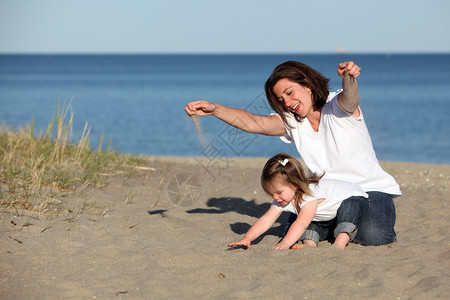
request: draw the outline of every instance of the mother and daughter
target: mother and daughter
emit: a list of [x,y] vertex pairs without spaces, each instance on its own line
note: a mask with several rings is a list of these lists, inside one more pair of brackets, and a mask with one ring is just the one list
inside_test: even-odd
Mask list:
[[327,239],[334,232],[336,247],[343,249],[350,241],[364,245],[384,245],[396,241],[396,234],[394,228],[396,216],[393,198],[401,195],[400,188],[393,178],[381,168],[375,154],[359,103],[358,86],[356,79],[360,74],[360,68],[351,61],[338,64],[337,74],[342,78],[342,89],[335,92],[329,92],[329,79],[305,64],[293,60],[278,65],[265,83],[265,91],[269,104],[276,113],[266,116],[255,115],[245,110],[227,107],[219,104],[201,100],[188,103],[184,110],[191,116],[195,114],[202,116],[212,115],[233,126],[250,133],[255,133],[279,137],[286,142],[295,143],[297,150],[311,173],[303,174],[297,159],[285,154],[280,154],[273,157],[268,161],[263,171],[262,180],[263,189],[275,199],[269,211],[256,222],[242,239],[228,246],[250,246],[251,242],[271,227],[283,210],[295,213],[295,220],[280,243],[273,248],[278,249],[299,249],[297,242],[317,246],[318,242]]

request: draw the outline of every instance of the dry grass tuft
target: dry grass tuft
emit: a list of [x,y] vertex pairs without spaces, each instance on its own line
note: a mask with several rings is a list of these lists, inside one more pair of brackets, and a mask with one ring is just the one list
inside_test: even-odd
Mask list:
[[[59,104],[55,127],[55,117],[50,123],[45,133],[34,137],[34,122],[21,129],[11,129],[5,125],[0,126],[0,208],[23,209],[31,210],[40,212],[57,211],[61,209],[63,203],[62,196],[82,190],[89,186],[100,187],[106,183],[106,177],[101,174],[116,174],[119,170],[128,172],[134,169],[134,165],[140,163],[139,158],[120,154],[109,149],[102,151],[102,137],[98,148],[94,150],[90,149],[89,130],[87,122],[80,140],[76,143],[70,142],[74,114],[68,115],[69,108],[61,111]],[[57,132],[54,138],[52,132]]]

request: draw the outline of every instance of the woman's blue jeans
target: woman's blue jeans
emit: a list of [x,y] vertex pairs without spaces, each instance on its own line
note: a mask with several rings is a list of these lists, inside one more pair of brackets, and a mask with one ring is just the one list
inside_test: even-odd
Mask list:
[[[331,240],[342,232],[347,232],[350,236],[352,242],[368,246],[385,245],[396,241],[396,234],[394,228],[396,218],[395,207],[392,196],[388,194],[380,192],[368,192],[369,198],[357,197],[351,197],[343,201],[337,213],[337,217],[333,220],[320,222],[313,221],[299,240],[310,239],[316,242],[327,240]],[[289,220],[289,225],[297,218],[294,214]]]

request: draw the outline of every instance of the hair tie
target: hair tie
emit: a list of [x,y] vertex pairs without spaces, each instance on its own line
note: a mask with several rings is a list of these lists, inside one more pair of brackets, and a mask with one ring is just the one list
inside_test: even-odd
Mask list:
[[289,162],[288,158],[283,159],[285,160],[279,160],[279,163],[283,166],[287,166],[285,165]]

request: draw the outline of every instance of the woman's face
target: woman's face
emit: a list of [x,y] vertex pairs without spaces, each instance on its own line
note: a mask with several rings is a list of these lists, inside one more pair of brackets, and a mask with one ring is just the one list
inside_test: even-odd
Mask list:
[[289,110],[303,118],[313,111],[312,94],[310,88],[300,85],[288,79],[284,78],[278,81],[274,86],[273,91],[277,98],[282,103],[285,108]]

